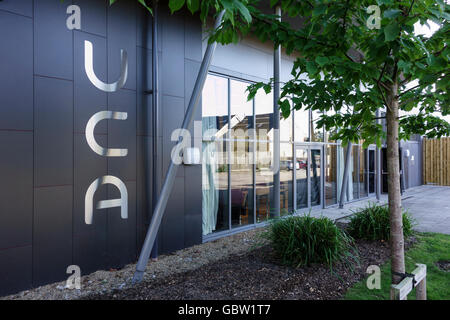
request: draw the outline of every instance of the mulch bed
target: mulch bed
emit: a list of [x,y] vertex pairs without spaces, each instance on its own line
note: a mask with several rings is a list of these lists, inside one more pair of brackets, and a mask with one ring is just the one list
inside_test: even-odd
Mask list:
[[[353,272],[341,264],[334,266],[332,274],[328,267],[323,265],[312,265],[308,267],[294,268],[281,265],[269,246],[260,247],[240,255],[233,255],[227,258],[187,272],[175,274],[164,278],[147,281],[134,287],[122,290],[115,290],[104,295],[94,295],[86,297],[86,299],[125,299],[174,300],[209,299],[213,300],[234,299],[244,300],[251,299],[265,300],[302,299],[309,300],[340,299],[350,287],[367,276],[365,272],[369,265],[381,265],[389,259],[389,248],[387,242],[358,240],[356,246],[360,256],[360,266],[354,266]],[[410,247],[416,240],[412,238],[406,241],[406,247]]]

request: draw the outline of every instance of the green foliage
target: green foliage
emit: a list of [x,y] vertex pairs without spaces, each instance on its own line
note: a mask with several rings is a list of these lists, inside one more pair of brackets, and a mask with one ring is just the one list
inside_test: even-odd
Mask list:
[[[291,74],[294,78],[283,85],[281,99],[289,96],[290,104],[280,104],[283,117],[288,117],[292,109],[311,109],[324,113],[316,124],[329,130],[338,129],[330,139],[343,141],[344,145],[349,141],[380,144],[385,135],[382,126],[375,123],[375,111],[380,108],[388,108],[390,95],[396,97],[400,109],[408,113],[414,109],[418,114],[405,114],[400,119],[400,138],[407,138],[412,134],[422,134],[434,138],[450,134],[450,124],[437,116],[450,114],[450,98],[449,94],[450,50],[448,46],[450,31],[450,6],[442,0],[398,1],[376,1],[380,8],[380,28],[368,29],[367,22],[371,14],[366,11],[375,1],[358,0],[331,1],[327,0],[301,1],[281,0],[283,12],[293,18],[310,17],[303,20],[301,29],[295,28],[285,21],[280,23],[275,16],[254,11],[251,31],[263,41],[270,40],[286,49],[287,53],[298,52]],[[430,37],[414,34],[414,24],[418,22],[425,25],[431,20],[441,27]],[[251,97],[260,86],[256,85],[248,88]]]
[[[390,221],[389,208],[386,206],[381,206],[374,203],[370,204],[361,211],[357,212],[351,217],[348,231],[350,235],[357,239],[378,240],[389,240],[390,236]],[[412,218],[405,211],[402,215],[404,237],[409,237],[412,233],[412,224],[413,226]]]
[[324,217],[320,218],[315,218],[308,215],[303,216],[292,216],[271,221],[269,229],[263,236],[269,241],[275,252],[281,259],[282,263],[296,267],[313,263],[324,263],[331,267],[334,263],[338,261],[349,263],[357,261],[356,254],[351,237],[341,230],[329,219]]
[[[411,272],[416,268],[415,263],[427,264],[427,300],[450,300],[450,288],[449,284],[450,276],[449,272],[439,269],[436,263],[439,261],[450,261],[450,235],[433,233],[424,233],[417,236],[418,243],[412,248],[405,252],[405,257],[406,271]],[[381,267],[381,290],[371,290],[367,288],[366,279],[358,283],[346,293],[345,299],[352,300],[390,300],[391,274],[391,270],[390,261]],[[415,300],[415,288],[408,296],[408,300]]]

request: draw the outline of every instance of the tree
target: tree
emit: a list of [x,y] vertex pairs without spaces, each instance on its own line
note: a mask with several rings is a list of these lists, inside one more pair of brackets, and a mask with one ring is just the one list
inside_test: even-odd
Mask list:
[[[210,38],[223,44],[238,41],[239,37],[251,33],[257,35],[261,41],[271,40],[275,46],[281,45],[287,53],[298,55],[292,69],[293,79],[283,85],[280,103],[283,116],[288,117],[292,108],[286,97],[292,96],[293,108],[297,110],[303,108],[324,112],[317,124],[329,130],[339,128],[331,138],[342,141],[345,146],[350,141],[364,140],[364,147],[375,142],[379,147],[383,138],[387,141],[388,181],[388,198],[390,214],[391,237],[392,283],[397,284],[405,271],[399,171],[399,140],[416,133],[432,138],[450,134],[450,125],[435,114],[450,115],[448,75],[450,71],[449,27],[450,7],[442,0],[311,0],[307,1],[271,0],[271,6],[279,5],[291,21],[296,20],[301,22],[301,29],[285,21],[279,22],[275,15],[261,12],[258,8],[258,1],[244,0],[182,0],[169,0],[169,6],[173,12],[186,5],[192,13],[199,12],[203,22],[211,11],[227,10],[222,28]],[[439,25],[439,29],[430,37],[414,34],[414,23],[427,25],[430,20]],[[374,121],[376,109],[386,108],[387,133],[383,132],[382,127]],[[249,88],[249,100],[261,87],[270,92],[273,83],[257,83]]]

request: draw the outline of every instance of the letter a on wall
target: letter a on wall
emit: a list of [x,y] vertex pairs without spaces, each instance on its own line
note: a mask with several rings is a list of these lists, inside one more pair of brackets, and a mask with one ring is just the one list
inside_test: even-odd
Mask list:
[[103,200],[98,202],[96,208],[101,209],[117,207],[121,207],[121,219],[128,219],[127,207],[128,209],[128,196],[126,187],[124,183],[118,178],[113,176],[108,175],[97,179],[93,182],[92,182],[87,191],[85,197],[85,224],[92,224],[93,218],[93,203],[94,195],[97,189],[101,186],[105,184],[110,184],[114,185],[119,189],[121,197],[118,199]]

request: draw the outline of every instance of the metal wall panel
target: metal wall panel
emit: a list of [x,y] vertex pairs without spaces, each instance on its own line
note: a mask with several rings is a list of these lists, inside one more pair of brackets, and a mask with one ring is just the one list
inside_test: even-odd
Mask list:
[[[86,143],[86,139],[84,134],[75,134],[74,139],[74,189],[73,212],[73,242],[74,246],[73,259],[74,264],[79,265],[83,274],[94,271],[100,268],[106,268],[107,264],[107,210],[102,210],[94,209],[93,225],[85,225],[85,196],[88,186],[97,178],[107,174],[107,159],[94,153]],[[104,186],[95,192],[94,203],[107,199],[107,186]],[[107,139],[107,135],[94,135],[99,144],[106,145]]]
[[119,77],[121,72],[120,55],[120,50],[122,49],[126,51],[128,56],[128,78],[124,88],[134,90],[136,90],[136,44],[137,40],[136,21],[136,1],[118,1],[108,8],[107,30],[108,36],[108,82],[115,82]]
[[0,10],[3,10],[14,13],[30,17],[32,17],[33,14],[32,9],[33,4],[33,0],[2,0],[0,4]]
[[172,252],[184,248],[184,195],[184,177],[177,177],[175,180],[174,186],[168,201],[167,207],[162,222],[162,226],[160,229],[162,241],[161,242],[161,252]]
[[30,244],[29,246],[19,247],[8,250],[0,250],[0,296],[27,289],[32,286],[32,249]]
[[34,119],[35,123],[35,137],[34,142],[35,178],[34,183],[35,187],[40,186],[53,186],[68,185],[73,183],[73,88],[73,84],[69,81],[50,78],[35,77]]
[[33,241],[33,283],[35,286],[59,280],[67,279],[66,268],[72,264],[72,204],[73,186],[58,186],[52,187],[35,188],[34,193],[34,208]]
[[32,133],[26,132],[6,132],[0,130],[0,148],[1,152],[0,165],[0,250],[6,250],[32,244],[32,207],[33,177],[32,173],[33,167],[33,137]]
[[73,4],[78,5],[82,10],[82,22],[81,26],[83,31],[89,33],[105,37],[107,36],[107,7],[109,0],[72,0]]
[[[0,68],[2,75],[2,79],[0,87],[0,129],[33,130],[33,50],[33,31],[31,19],[6,12],[0,11],[0,37],[1,41],[0,60]],[[0,8],[5,5],[1,1]],[[11,0],[5,3],[11,3]]]
[[[75,119],[74,128],[75,132],[80,133],[84,133],[88,120],[96,113],[100,111],[107,110],[107,93],[103,92],[92,85],[85,72],[84,55],[84,41],[90,41],[93,45],[93,56],[95,72],[99,79],[106,81],[107,77],[107,66],[106,39],[98,36],[94,36],[83,32],[75,31],[74,34],[74,115]],[[102,121],[95,127],[95,133],[102,134],[107,134],[107,121]]]
[[33,134],[29,132],[6,132],[0,130],[0,148],[3,154],[0,158],[0,201],[0,295],[31,286],[32,270],[32,212],[33,190]]
[[66,12],[68,4],[60,1],[44,0],[34,1],[34,70],[35,74],[71,80],[73,79],[73,32],[67,29],[66,24],[67,15]]
[[162,14],[161,20],[163,24],[162,29],[162,59],[160,60],[161,70],[161,78],[162,94],[180,97],[184,97],[184,18],[183,14],[179,12],[172,15],[168,15],[168,10],[165,6],[161,8]]
[[[136,259],[136,243],[137,239],[136,234],[136,182],[132,181],[128,182],[124,181],[128,192],[128,219],[121,219],[120,207],[112,208],[109,209],[103,214],[107,214],[108,221],[107,226],[107,244],[108,266],[115,268],[120,268]],[[120,192],[113,186],[108,186],[108,199],[113,199],[120,198]]]

